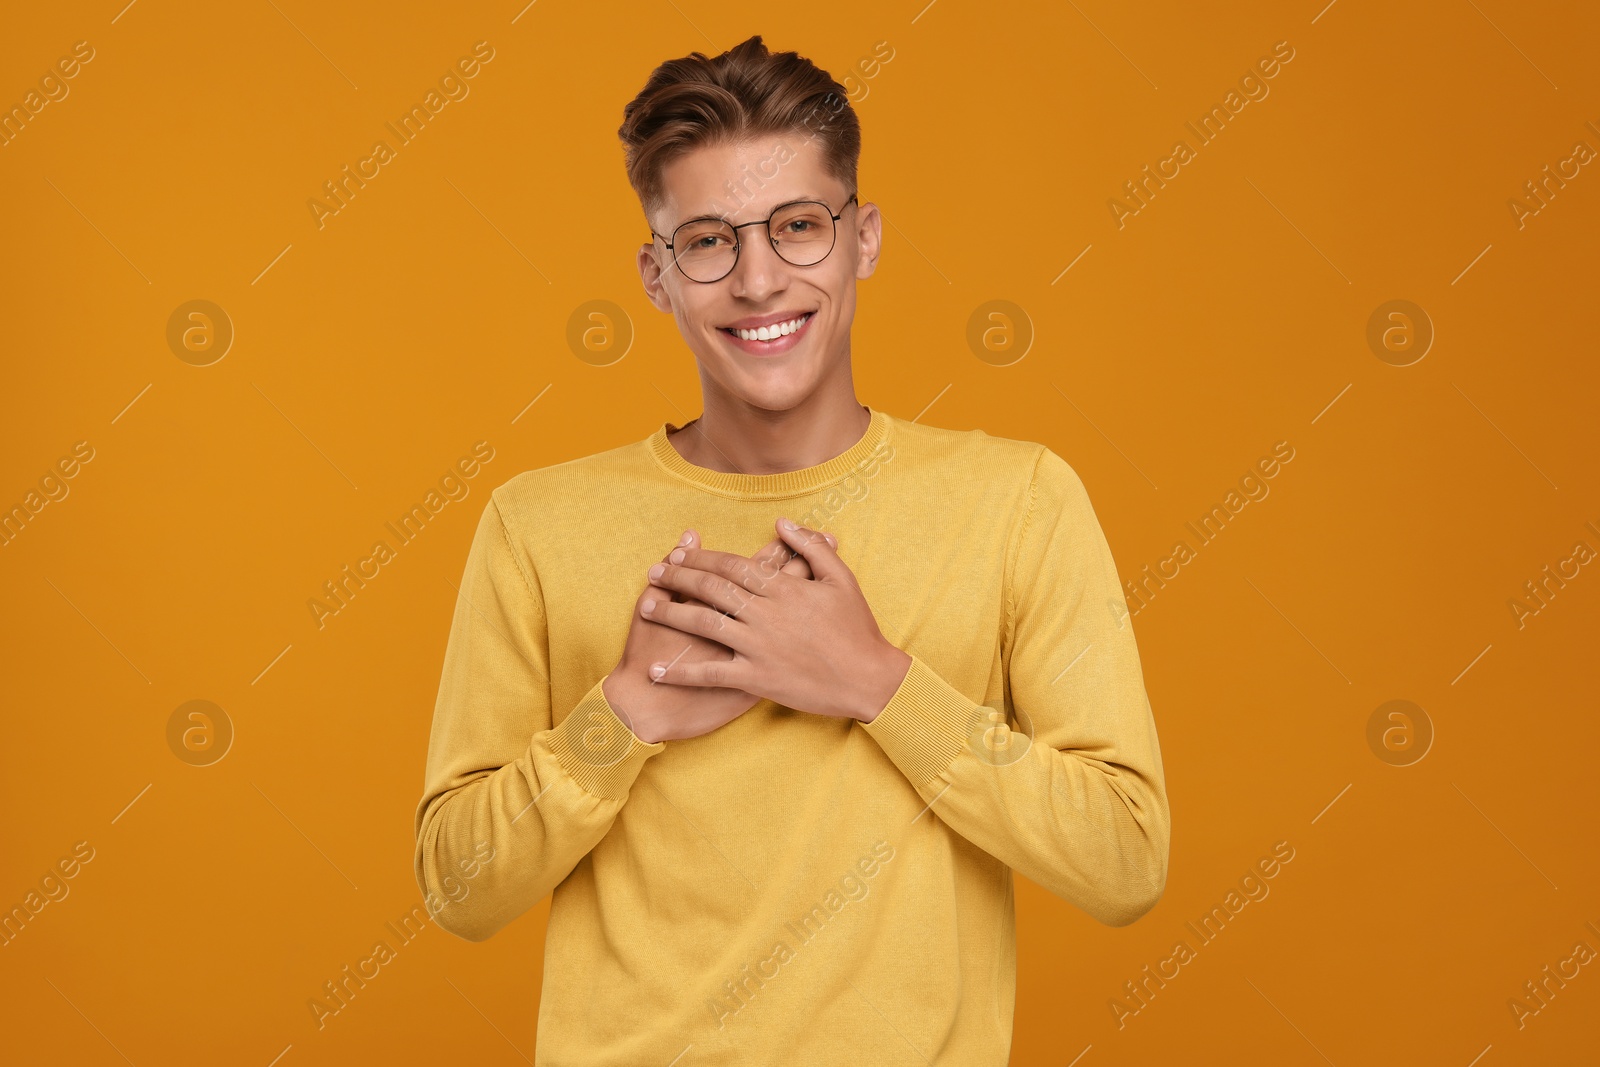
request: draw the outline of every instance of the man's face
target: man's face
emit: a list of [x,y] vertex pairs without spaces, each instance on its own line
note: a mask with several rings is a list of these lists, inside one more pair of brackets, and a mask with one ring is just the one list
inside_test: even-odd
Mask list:
[[[764,136],[741,144],[700,147],[663,168],[665,202],[650,218],[651,228],[663,236],[640,248],[638,262],[646,292],[657,309],[673,312],[680,332],[698,359],[707,408],[732,402],[771,411],[793,410],[828,383],[853,397],[849,381],[850,333],[855,301],[855,280],[871,276],[880,250],[881,220],[875,205],[849,202],[850,190],[824,169],[820,144],[794,132]],[[740,249],[734,269],[718,282],[700,283],[685,277],[664,245],[683,222],[706,216],[721,218],[734,225],[766,219],[775,207],[796,200],[820,200],[839,216],[834,247],[821,262],[798,267],[780,257],[760,224],[737,230]],[[799,332],[768,347],[761,342],[740,340],[728,328],[789,321],[806,318]]]

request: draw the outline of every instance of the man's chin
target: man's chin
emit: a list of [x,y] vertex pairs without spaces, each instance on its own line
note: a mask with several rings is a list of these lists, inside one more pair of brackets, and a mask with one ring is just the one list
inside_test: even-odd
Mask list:
[[797,383],[769,381],[743,384],[738,388],[724,390],[726,395],[743,407],[776,414],[790,411],[800,406],[813,391]]

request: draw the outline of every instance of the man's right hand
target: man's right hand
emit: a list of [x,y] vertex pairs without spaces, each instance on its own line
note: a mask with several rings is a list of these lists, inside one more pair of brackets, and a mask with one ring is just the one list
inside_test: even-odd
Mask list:
[[[635,604],[621,660],[601,684],[606,701],[635,735],[647,743],[706,735],[753,707],[760,698],[740,690],[717,687],[691,687],[658,684],[647,676],[648,665],[657,662],[699,662],[732,658],[733,652],[723,644],[649,620],[641,612],[646,600],[670,600],[704,606],[699,600],[652,585],[640,575],[645,588]],[[751,557],[761,574],[783,573],[806,579],[813,578],[808,562],[776,537]],[[697,533],[688,530],[686,542],[672,547],[700,547]],[[836,548],[837,541],[832,534],[824,534]]]

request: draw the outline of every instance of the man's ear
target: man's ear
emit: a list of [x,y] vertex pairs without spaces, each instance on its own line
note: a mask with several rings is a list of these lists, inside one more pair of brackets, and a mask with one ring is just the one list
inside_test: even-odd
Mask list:
[[859,244],[859,251],[856,270],[856,279],[865,279],[873,275],[882,250],[882,219],[877,205],[870,201],[861,205],[856,213],[858,218],[855,236]]
[[660,311],[669,312],[673,310],[670,296],[663,281],[663,273],[652,243],[640,245],[637,263],[643,285],[649,300]]

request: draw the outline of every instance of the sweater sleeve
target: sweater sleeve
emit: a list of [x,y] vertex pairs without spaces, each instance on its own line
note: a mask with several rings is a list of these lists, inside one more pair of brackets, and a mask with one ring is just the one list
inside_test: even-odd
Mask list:
[[497,501],[492,493],[476,529],[458,592],[432,723],[423,795],[415,813],[414,877],[439,925],[466,940],[483,941],[544,898],[607,833],[645,761],[665,748],[664,742],[645,744],[630,731],[606,701],[599,678],[557,726],[553,724],[546,618],[536,573],[525,567]]
[[1156,729],[1114,560],[1081,480],[1064,460],[1041,445],[1005,584],[1007,619],[1003,657],[1011,703],[1005,708],[976,703],[947,682],[916,654],[896,694],[866,728],[940,819],[972,843],[1106,925],[1125,926],[1152,909],[1164,890],[1168,864],[1170,818]]

